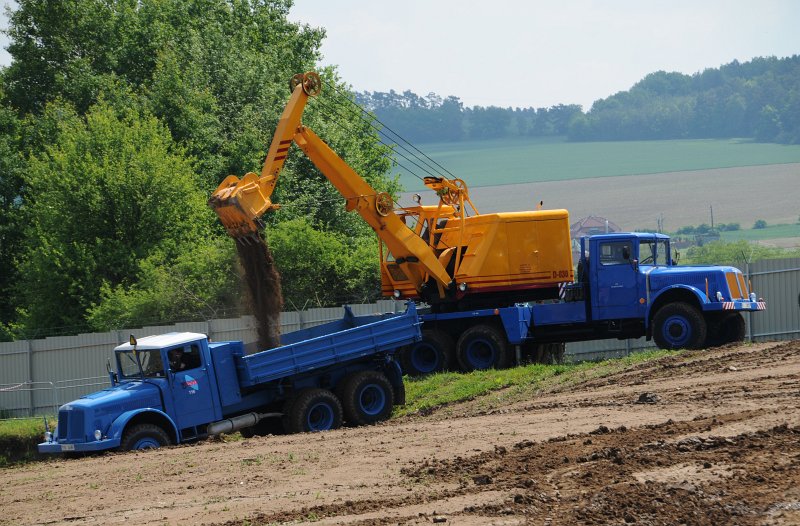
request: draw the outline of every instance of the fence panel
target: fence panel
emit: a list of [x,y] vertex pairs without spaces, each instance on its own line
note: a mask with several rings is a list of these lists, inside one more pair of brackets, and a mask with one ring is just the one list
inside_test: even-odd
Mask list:
[[749,277],[752,283],[752,288],[759,297],[763,297],[767,303],[767,311],[748,315],[751,339],[760,341],[797,339],[800,335],[800,258],[785,258],[757,261],[749,267]]

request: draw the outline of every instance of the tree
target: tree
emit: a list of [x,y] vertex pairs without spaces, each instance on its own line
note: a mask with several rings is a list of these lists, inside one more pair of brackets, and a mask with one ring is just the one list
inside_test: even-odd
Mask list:
[[0,110],[0,297],[5,298],[0,304],[0,341],[12,339],[8,326],[16,316],[15,302],[11,301],[17,277],[15,262],[23,247],[22,228],[24,224],[21,217],[24,188],[22,173],[24,160],[21,154],[21,124],[12,110],[3,106]]
[[754,222],[753,229],[763,229],[767,227],[767,222],[762,219],[758,219]]
[[344,303],[373,301],[380,296],[377,242],[374,235],[353,239],[345,236],[327,235],[314,228],[307,219],[300,217],[283,222],[268,232],[269,241],[283,284],[283,293],[286,304],[298,309],[310,306],[329,306]]
[[57,130],[52,145],[30,159],[27,169],[28,199],[26,203],[26,250],[19,265],[20,291],[26,311],[25,324],[28,330],[60,327],[76,331],[86,329],[86,312],[101,301],[103,289],[136,283],[140,278],[140,262],[155,255],[164,261],[172,261],[211,233],[212,215],[205,205],[206,196],[197,183],[197,177],[182,149],[174,146],[168,131],[153,115],[128,109],[117,110],[103,103],[91,108],[84,119],[65,105],[50,105],[42,119],[54,121]]

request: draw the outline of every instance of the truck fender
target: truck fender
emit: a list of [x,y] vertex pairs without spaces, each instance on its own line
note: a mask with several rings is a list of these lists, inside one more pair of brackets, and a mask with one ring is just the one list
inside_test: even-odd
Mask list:
[[710,302],[705,293],[696,287],[689,285],[672,285],[661,290],[654,296],[650,296],[645,318],[645,328],[649,330],[651,317],[654,306],[658,305],[659,309],[664,304],[671,302],[673,300],[658,301],[667,295],[672,295],[678,292],[682,293],[682,296],[686,297],[688,293],[692,294],[697,301],[701,306]]
[[171,436],[175,438],[176,443],[180,441],[180,435],[177,427],[173,420],[165,413],[157,409],[149,408],[141,408],[121,413],[112,423],[108,433],[108,437],[118,440],[122,440],[122,435],[129,422],[135,417],[144,413],[151,413],[160,421],[166,421],[171,425],[171,429],[165,429]]

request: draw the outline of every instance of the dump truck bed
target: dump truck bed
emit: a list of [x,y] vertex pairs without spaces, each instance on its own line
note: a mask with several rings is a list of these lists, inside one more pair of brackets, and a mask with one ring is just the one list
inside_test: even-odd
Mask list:
[[354,316],[349,308],[345,306],[345,315],[343,319],[326,324],[281,335],[282,346],[246,356],[237,357],[237,366],[241,387],[246,388],[343,363],[372,355],[378,355],[421,340],[420,323],[414,304],[409,302],[405,313],[364,316]]

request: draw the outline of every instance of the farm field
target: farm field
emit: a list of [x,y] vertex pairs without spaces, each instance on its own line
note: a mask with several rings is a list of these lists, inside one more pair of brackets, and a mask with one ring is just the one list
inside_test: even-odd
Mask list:
[[[606,142],[567,142],[562,138],[519,138],[506,140],[477,141],[418,145],[420,149],[458,178],[464,179],[470,187],[487,186],[619,176],[702,170],[776,164],[800,163],[800,145],[782,145],[737,139]],[[417,191],[425,189],[420,178],[431,174],[398,156],[401,166],[397,168],[406,191]]]
[[200,524],[226,526],[300,524],[339,525],[416,525],[438,523],[462,525],[683,524],[787,525],[800,523],[800,408],[797,403],[797,387],[800,376],[800,341],[731,346],[710,350],[672,354],[598,376],[589,375],[526,390],[503,389],[470,401],[406,416],[377,426],[345,429],[319,434],[257,437],[236,442],[208,442],[159,450],[56,460],[4,469],[0,478],[0,525]]
[[[524,210],[532,210],[540,200],[544,200],[544,209],[567,208],[572,221],[591,215],[604,217],[617,224],[624,230],[656,230],[658,216],[662,216],[665,231],[674,231],[683,226],[710,223],[710,209],[712,205],[715,223],[740,223],[746,230],[758,219],[764,219],[769,225],[789,225],[780,235],[798,236],[790,232],[800,213],[800,203],[796,197],[800,192],[800,163],[793,163],[634,175],[523,183],[478,187],[469,186],[471,198],[481,213]],[[433,204],[438,201],[432,191],[422,191],[422,204]],[[401,206],[413,206],[412,192],[405,192],[399,202]]]

